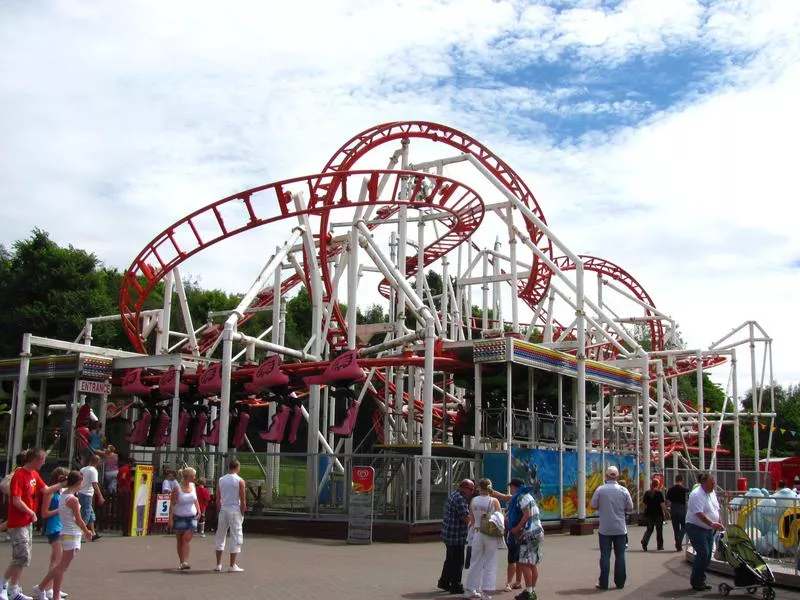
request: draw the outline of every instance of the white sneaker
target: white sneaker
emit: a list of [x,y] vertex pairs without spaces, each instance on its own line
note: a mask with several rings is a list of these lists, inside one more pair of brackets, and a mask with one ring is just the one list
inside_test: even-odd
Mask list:
[[481,593],[475,590],[468,590],[463,593],[462,597],[467,599],[474,598],[481,598]]
[[228,572],[236,573],[243,572],[244,572],[244,569],[240,567],[236,564],[233,565],[228,568]]
[[34,600],[45,600],[52,599],[52,590],[47,590],[44,592],[40,590],[38,585],[34,585],[31,591]]
[[15,595],[11,594],[9,594],[9,600],[35,600],[31,597],[26,595],[22,592],[21,588],[17,588],[16,594]]
[[0,600],[8,600],[7,591],[5,587],[1,587],[3,588],[0,588]]
[[214,569],[215,572],[221,572],[223,569],[221,564],[217,564]]

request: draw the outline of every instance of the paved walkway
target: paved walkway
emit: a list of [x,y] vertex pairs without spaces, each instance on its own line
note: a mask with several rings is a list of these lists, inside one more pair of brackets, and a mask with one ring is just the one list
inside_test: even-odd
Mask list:
[[[443,546],[439,543],[351,546],[336,541],[248,536],[240,563],[246,569],[242,574],[214,573],[213,537],[195,538],[192,544],[192,571],[176,572],[171,569],[177,566],[174,537],[156,534],[148,538],[107,537],[85,545],[67,575],[65,585],[71,600],[89,599],[138,600],[149,598],[176,600],[222,599],[227,597],[279,599],[284,600],[319,598],[355,600],[376,598],[418,600],[447,599],[448,595],[435,588],[443,558]],[[538,591],[540,598],[574,598],[602,596],[602,600],[678,598],[717,598],[716,584],[730,579],[713,574],[709,578],[715,589],[705,593],[694,592],[688,585],[689,566],[681,552],[642,552],[637,543],[642,529],[630,528],[631,549],[628,554],[628,582],[624,590],[597,591],[594,587],[597,582],[599,553],[596,536],[548,535]],[[42,538],[37,538],[32,567],[26,570],[22,580],[27,592],[45,572],[49,548]],[[778,588],[775,593],[778,600],[800,600],[800,591]],[[10,555],[10,545],[0,543],[0,561],[6,565]],[[498,586],[504,585],[505,555],[499,559]],[[514,593],[497,592],[495,600],[512,600]],[[737,590],[729,598],[749,597]]]

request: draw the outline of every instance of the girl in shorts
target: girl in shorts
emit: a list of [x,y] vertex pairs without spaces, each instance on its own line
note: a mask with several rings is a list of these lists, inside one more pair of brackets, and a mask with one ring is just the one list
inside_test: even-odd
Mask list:
[[60,495],[58,506],[58,516],[61,522],[61,558],[58,564],[51,568],[39,584],[33,588],[33,600],[47,600],[48,596],[46,591],[52,583],[52,597],[58,600],[61,596],[61,585],[65,573],[81,546],[81,533],[91,540],[92,535],[80,515],[80,506],[76,495],[82,486],[82,476],[79,471],[73,470],[67,475],[66,488]]
[[[61,533],[62,529],[62,525],[58,510],[59,503],[61,495],[61,490],[47,494],[43,497],[41,514],[43,521],[43,534],[46,536],[51,547],[51,553],[49,569],[52,569],[60,563],[62,555]],[[51,485],[65,480],[69,474],[69,470],[63,467],[59,467],[53,470],[50,480]],[[47,598],[52,598],[52,584],[47,589],[43,588],[34,588],[34,591],[38,590],[45,590]]]

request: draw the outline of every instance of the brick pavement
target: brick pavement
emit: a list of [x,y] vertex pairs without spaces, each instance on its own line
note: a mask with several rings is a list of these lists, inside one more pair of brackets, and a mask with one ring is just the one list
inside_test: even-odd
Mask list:
[[[192,545],[191,572],[171,571],[177,565],[174,536],[156,535],[147,538],[106,537],[94,543],[86,544],[68,573],[65,584],[71,600],[89,599],[136,600],[147,598],[178,600],[196,600],[241,597],[289,600],[312,598],[359,600],[376,598],[418,600],[444,599],[449,597],[435,588],[443,558],[443,548],[440,543],[404,544],[375,544],[368,546],[350,546],[338,541],[248,536],[240,563],[246,570],[243,574],[213,573],[213,537],[195,538]],[[602,600],[632,600],[648,598],[718,598],[716,590],[706,593],[695,593],[688,586],[689,567],[682,554],[671,552],[642,552],[636,542],[641,536],[641,528],[630,528],[631,549],[628,554],[628,582],[624,590],[596,591],[599,553],[596,536],[548,535],[538,591],[540,598],[572,598],[603,596]],[[36,538],[33,566],[26,570],[23,580],[24,590],[29,590],[45,571],[49,549],[43,538]],[[800,600],[800,590],[777,589],[778,600]],[[7,565],[11,546],[0,543],[0,561]],[[498,586],[504,583],[505,559],[503,554],[499,559]],[[495,600],[511,600],[514,594],[497,592]],[[711,573],[710,581],[715,585],[726,578]],[[730,598],[747,596],[734,590]]]

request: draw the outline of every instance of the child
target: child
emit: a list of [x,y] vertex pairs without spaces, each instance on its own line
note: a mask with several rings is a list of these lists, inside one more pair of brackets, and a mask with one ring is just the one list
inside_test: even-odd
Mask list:
[[203,537],[205,537],[205,533],[206,511],[211,498],[210,493],[207,487],[207,481],[204,477],[200,477],[197,482],[196,491],[200,512],[198,524],[198,533]]
[[52,582],[53,598],[61,598],[61,586],[65,572],[81,547],[81,533],[91,540],[92,534],[81,517],[80,505],[77,498],[77,494],[82,484],[82,474],[78,471],[74,470],[69,473],[66,483],[67,487],[60,496],[58,507],[58,513],[62,526],[61,536],[62,556],[59,564],[50,569],[38,586],[33,587],[33,600],[47,600],[46,589]]
[[179,482],[176,478],[176,471],[171,469],[166,471],[166,479],[162,483],[162,493],[167,494],[171,494],[174,489],[179,486]]
[[[51,555],[49,569],[53,569],[60,563],[62,556],[62,546],[61,539],[62,523],[59,514],[58,509],[61,496],[61,490],[56,490],[52,492],[44,495],[41,510],[41,515],[44,521],[43,528],[43,533],[47,538],[51,546]],[[62,482],[67,479],[69,472],[67,468],[59,467],[52,471],[50,482],[52,484]],[[45,591],[48,598],[52,600],[52,584],[46,588],[38,588]]]

